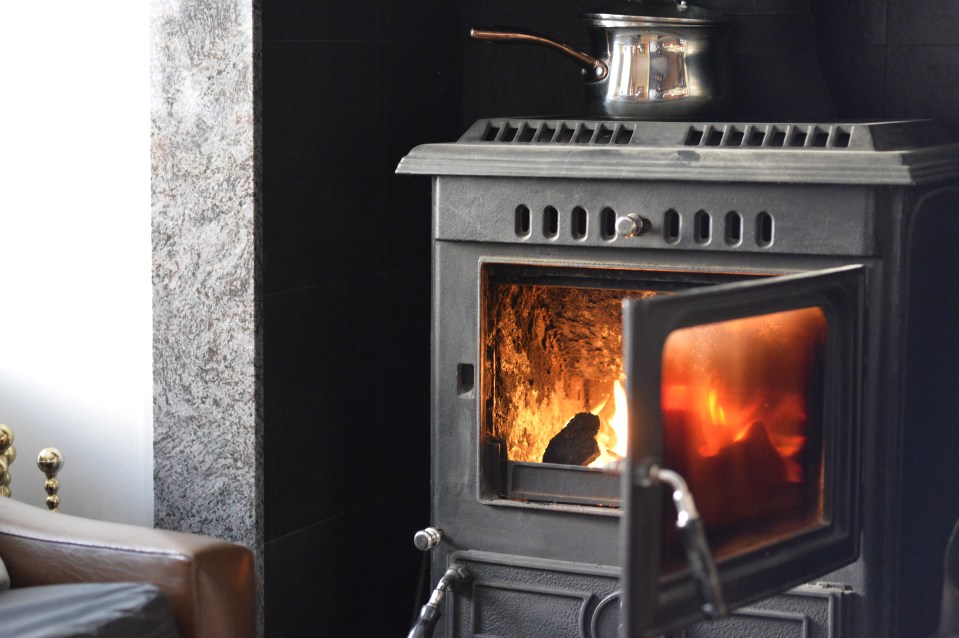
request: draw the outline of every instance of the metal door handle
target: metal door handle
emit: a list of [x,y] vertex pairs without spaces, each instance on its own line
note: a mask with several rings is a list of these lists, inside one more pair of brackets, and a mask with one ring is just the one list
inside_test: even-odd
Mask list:
[[676,527],[679,529],[691,572],[703,601],[702,610],[710,618],[715,618],[725,615],[726,608],[717,569],[707,542],[704,527],[691,492],[682,476],[674,471],[653,466],[648,473],[653,480],[668,485],[672,490],[672,498],[677,511]]

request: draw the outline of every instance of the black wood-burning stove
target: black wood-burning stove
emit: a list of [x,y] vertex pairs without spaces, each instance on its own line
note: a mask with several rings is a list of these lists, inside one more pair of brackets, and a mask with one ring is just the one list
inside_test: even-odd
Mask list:
[[[432,549],[432,579],[461,586],[444,600],[438,636],[637,638],[642,635],[717,636],[926,636],[937,626],[942,555],[959,507],[954,467],[959,449],[959,391],[959,340],[954,332],[959,264],[959,151],[932,122],[764,124],[505,119],[478,121],[457,143],[420,146],[403,159],[397,172],[433,176],[433,385],[432,528],[421,540]],[[684,484],[696,502],[670,502]]]

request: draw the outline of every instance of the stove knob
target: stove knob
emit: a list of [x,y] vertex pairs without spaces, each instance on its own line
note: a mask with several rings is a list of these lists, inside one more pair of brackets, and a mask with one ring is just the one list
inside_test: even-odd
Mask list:
[[646,232],[650,227],[650,222],[646,219],[637,214],[633,213],[617,218],[616,223],[616,230],[618,235],[625,238],[637,236]]
[[416,548],[422,551],[427,551],[435,547],[442,541],[443,535],[442,530],[430,527],[428,527],[415,533],[414,538],[414,544]]

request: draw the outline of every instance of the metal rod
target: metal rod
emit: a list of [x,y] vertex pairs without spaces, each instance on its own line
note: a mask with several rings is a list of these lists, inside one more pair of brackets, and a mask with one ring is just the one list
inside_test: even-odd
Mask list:
[[469,577],[469,573],[465,568],[454,565],[448,569],[440,579],[432,593],[428,602],[422,607],[419,616],[406,638],[429,638],[432,634],[440,615],[440,607],[449,589],[454,588]]

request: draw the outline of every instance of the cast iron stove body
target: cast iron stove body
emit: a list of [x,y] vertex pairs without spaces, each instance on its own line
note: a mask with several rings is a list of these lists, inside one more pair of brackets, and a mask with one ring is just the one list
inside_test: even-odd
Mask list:
[[[453,564],[467,568],[471,580],[446,600],[438,636],[607,637],[673,632],[685,636],[926,636],[936,628],[943,552],[959,510],[955,464],[959,448],[959,339],[956,335],[959,149],[931,122],[795,124],[704,123],[506,119],[478,121],[457,143],[421,145],[403,159],[397,172],[433,176],[432,525],[444,534],[432,557],[433,583]],[[652,464],[684,473],[699,507],[731,615],[700,623],[702,591],[690,576],[670,524],[676,512],[648,478]],[[627,397],[629,452],[609,450],[617,470],[585,467],[593,449],[544,459],[544,449],[575,414],[607,431],[617,380]],[[536,420],[552,420],[547,435],[533,433]]]

